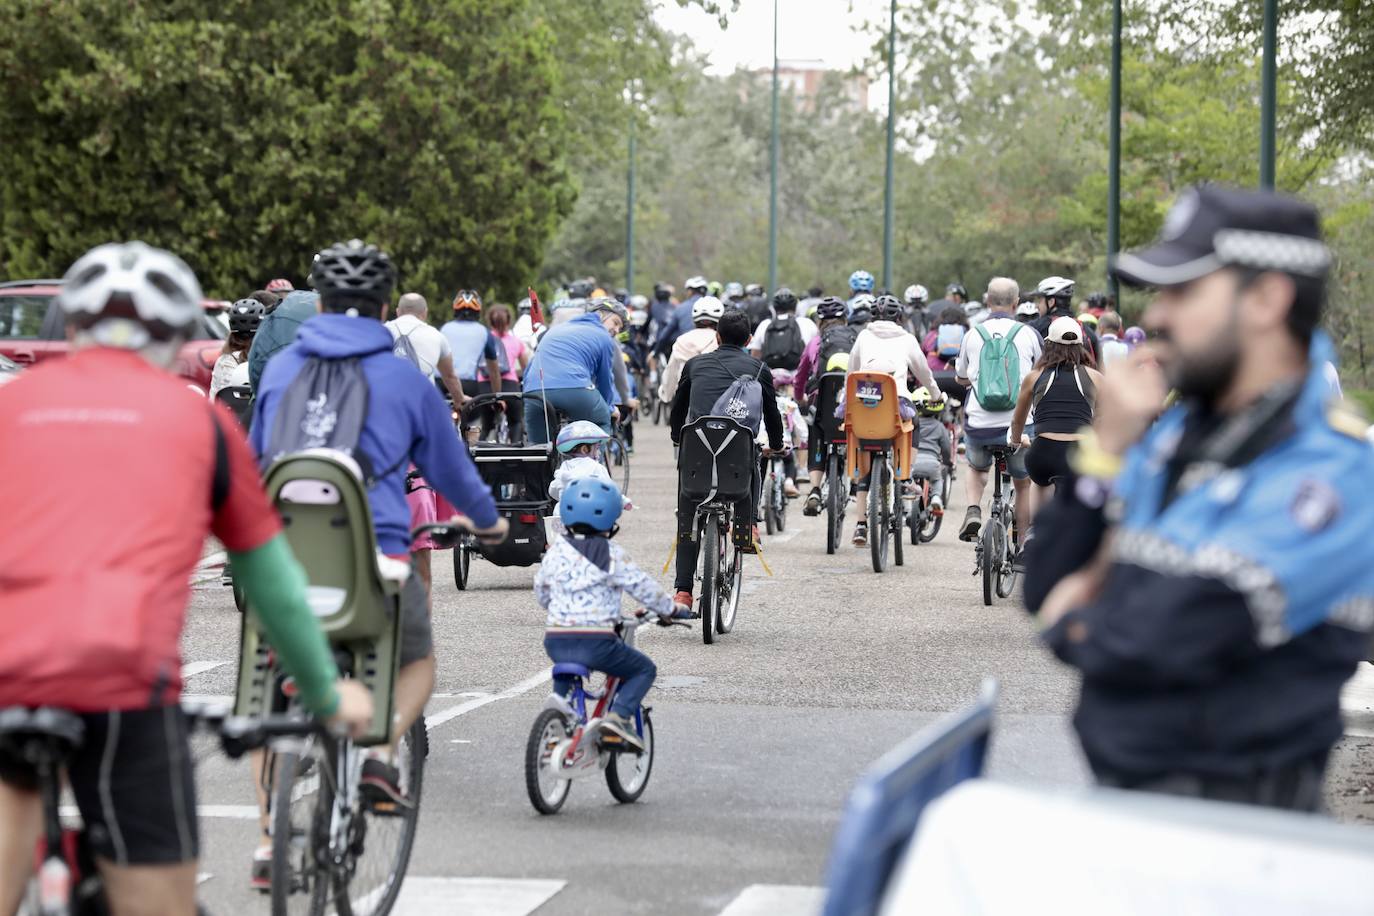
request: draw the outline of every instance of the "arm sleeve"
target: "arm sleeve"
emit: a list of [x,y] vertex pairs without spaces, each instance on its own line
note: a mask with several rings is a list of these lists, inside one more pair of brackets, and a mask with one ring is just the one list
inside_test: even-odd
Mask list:
[[499,361],[500,358],[497,347],[500,346],[495,335],[488,331],[483,350],[483,358],[486,359]]
[[413,380],[419,393],[416,399],[421,415],[421,433],[412,447],[411,457],[427,481],[478,527],[489,528],[497,523],[498,516],[490,489],[480,476],[465,446],[454,431],[451,415],[437,389],[417,374]]
[[1031,538],[1026,545],[1024,585],[1024,598],[1027,609],[1033,614],[1038,612],[1048,594],[1061,579],[1087,565],[1096,554],[1107,531],[1107,523],[1104,510],[1086,505],[1076,495],[1078,476],[1071,474],[1059,482],[1054,498],[1040,510],[1036,518],[1037,531],[1054,532],[1053,536]]
[[919,385],[932,392],[938,390],[933,374],[917,341],[913,337],[910,344],[909,363],[909,368],[918,381]]
[[762,388],[763,398],[763,419],[768,438],[770,448],[776,450],[781,449],[784,445],[785,439],[782,418],[778,409],[776,392],[772,382],[771,374],[765,365],[760,368],[759,380]]
[[274,323],[270,314],[263,321],[250,347],[248,359],[249,365],[249,381],[251,389],[256,393],[259,387],[262,373],[268,358],[267,347],[270,334],[269,330]]
[[950,437],[942,427],[939,438],[941,459],[948,465],[953,464],[953,455]]
[[815,370],[819,352],[818,342],[814,337],[812,342],[805,347],[794,377],[794,392],[803,397],[805,396],[807,383]]
[[633,598],[651,612],[664,616],[672,613],[673,605],[671,597],[665,593],[655,580],[634,564],[622,550],[617,550],[615,557],[615,569],[614,582],[615,586],[630,594]]
[[614,386],[619,399],[618,403],[622,404],[629,400],[630,396],[625,362],[618,347],[614,345],[615,352],[611,360]]
[[675,344],[668,362],[663,371],[663,375],[660,382],[659,395],[661,399],[671,403],[676,393],[680,376],[685,362],[680,356],[680,351]]
[[616,348],[608,336],[599,341],[599,351],[595,366],[595,381],[598,392],[608,405],[615,403],[615,395],[614,374],[612,366]]
[[675,445],[679,444],[682,429],[685,424],[688,414],[691,395],[691,380],[693,363],[689,361],[683,367],[671,408],[669,422],[671,440]]
[[230,552],[243,552],[259,547],[280,533],[280,522],[263,489],[253,454],[239,426],[224,407],[216,404],[212,406],[213,421],[218,425],[225,448],[228,465],[228,488],[223,501],[216,510],[211,521],[211,531]]
[[295,678],[303,704],[314,714],[322,717],[332,715],[340,702],[334,684],[338,674],[325,638],[306,601],[306,575],[294,557],[284,537],[279,534],[265,543],[250,550],[230,550],[229,559],[235,581],[243,591],[270,644],[280,654],[284,668]]

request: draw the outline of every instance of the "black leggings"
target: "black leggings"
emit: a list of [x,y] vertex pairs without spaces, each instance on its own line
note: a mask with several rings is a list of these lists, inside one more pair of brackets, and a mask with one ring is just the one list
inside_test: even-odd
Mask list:
[[1068,460],[1069,450],[1075,443],[1070,441],[1051,439],[1040,436],[1035,439],[1026,456],[1026,466],[1030,479],[1039,486],[1047,487],[1053,484],[1060,478],[1068,476],[1071,471]]

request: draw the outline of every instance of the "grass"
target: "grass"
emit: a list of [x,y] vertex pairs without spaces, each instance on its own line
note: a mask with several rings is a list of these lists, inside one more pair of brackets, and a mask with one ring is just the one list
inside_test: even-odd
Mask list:
[[1374,418],[1374,390],[1364,389],[1354,389],[1346,388],[1343,393],[1346,399],[1358,405],[1367,418]]

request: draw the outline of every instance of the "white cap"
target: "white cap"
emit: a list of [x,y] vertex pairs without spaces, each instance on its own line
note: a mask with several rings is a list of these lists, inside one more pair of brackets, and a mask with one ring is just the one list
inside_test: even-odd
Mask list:
[[1050,325],[1048,332],[1048,341],[1063,344],[1082,344],[1084,337],[1082,327],[1076,319],[1070,316],[1062,316],[1055,319]]
[[1039,311],[1038,306],[1032,301],[1019,303],[1015,314],[1018,316],[1039,316]]

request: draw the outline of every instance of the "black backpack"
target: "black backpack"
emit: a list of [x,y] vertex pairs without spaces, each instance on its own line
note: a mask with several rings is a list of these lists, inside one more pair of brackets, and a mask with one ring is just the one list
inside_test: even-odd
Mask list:
[[830,327],[821,332],[816,368],[808,384],[810,388],[812,382],[818,383],[819,377],[827,371],[829,360],[838,353],[848,354],[853,348],[858,336],[858,330],[852,326],[844,324]]
[[789,314],[779,316],[769,322],[762,346],[762,358],[769,368],[794,370],[798,367],[804,347],[802,332],[796,317]]
[[761,325],[763,321],[768,320],[772,317],[771,307],[767,298],[759,296],[746,299],[743,309],[750,317],[751,325],[751,332]]

